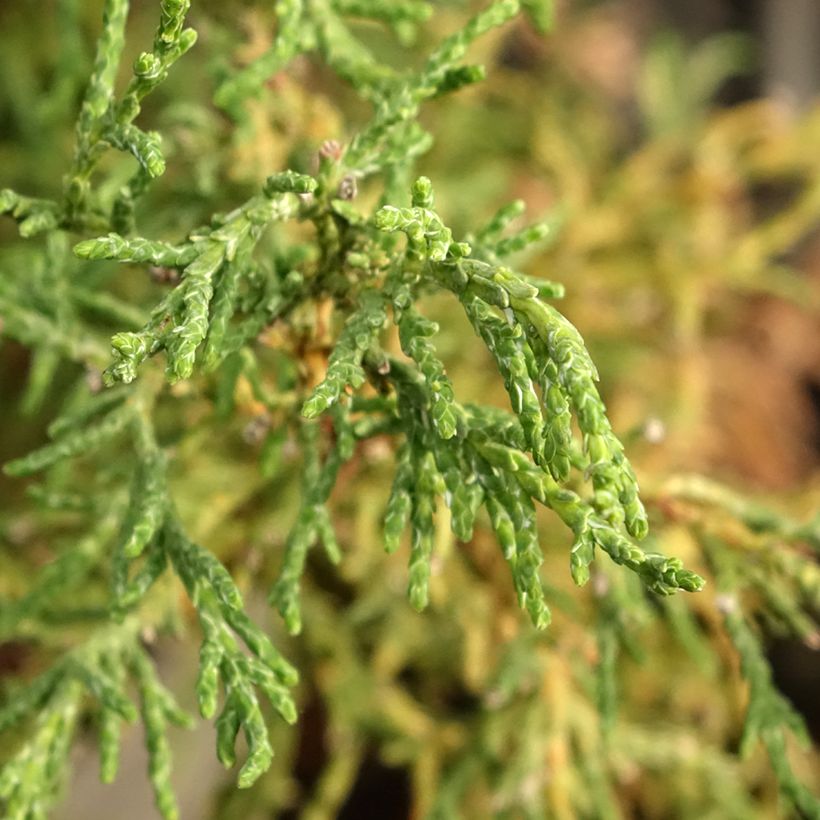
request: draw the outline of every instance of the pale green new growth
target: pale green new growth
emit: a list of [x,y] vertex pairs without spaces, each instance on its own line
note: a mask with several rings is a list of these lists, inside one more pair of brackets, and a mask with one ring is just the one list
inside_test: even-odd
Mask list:
[[303,415],[309,419],[315,418],[337,402],[347,387],[360,388],[366,380],[365,372],[361,365],[361,360],[369,348],[375,344],[386,318],[383,296],[375,291],[365,291],[360,296],[360,308],[349,317],[328,362],[328,369],[325,378],[314,390],[302,408]]
[[425,318],[411,308],[404,310],[398,323],[402,350],[417,363],[431,390],[431,410],[433,423],[440,436],[445,439],[453,438],[457,431],[457,417],[454,405],[455,397],[452,385],[435,353],[435,347],[427,340],[437,332],[439,326]]

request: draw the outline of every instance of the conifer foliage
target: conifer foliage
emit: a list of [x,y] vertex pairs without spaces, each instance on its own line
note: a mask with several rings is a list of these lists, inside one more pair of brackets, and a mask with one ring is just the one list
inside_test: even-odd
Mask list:
[[[320,545],[333,564],[345,560],[328,503],[341,472],[369,440],[388,437],[396,464],[383,520],[383,547],[391,553],[409,538],[408,597],[413,609],[428,607],[438,519],[446,507],[456,541],[470,542],[478,521],[488,522],[507,564],[518,603],[539,630],[550,624],[549,598],[539,571],[547,545],[539,539],[537,508],[549,509],[572,534],[567,563],[576,585],[587,583],[595,562],[613,562],[657,596],[700,591],[704,580],[677,560],[644,546],[649,524],[624,447],[614,433],[596,385],[599,377],[579,332],[553,304],[564,294],[561,285],[516,270],[516,254],[560,231],[559,216],[512,232],[522,204],[513,202],[468,236],[456,237],[436,208],[432,181],[413,170],[433,138],[417,121],[422,104],[482,79],[484,69],[464,62],[472,42],[524,12],[544,27],[551,21],[550,3],[495,0],[437,46],[416,71],[399,71],[378,61],[348,24],[361,17],[391,27],[405,40],[433,13],[433,4],[413,1],[277,0],[273,45],[245,67],[223,73],[213,103],[242,128],[250,101],[301,54],[323,63],[371,105],[369,122],[289,168],[272,168],[258,193],[176,236],[141,235],[140,200],[167,170],[161,135],[139,126],[142,103],[198,40],[187,22],[190,0],[161,0],[151,49],[138,54],[124,92],[117,94],[129,8],[127,0],[105,0],[101,34],[77,118],[74,148],[59,196],[49,200],[36,191],[0,191],[0,208],[41,256],[33,282],[10,276],[0,286],[3,333],[33,351],[28,401],[36,404],[65,363],[78,363],[102,380],[83,377],[48,430],[50,442],[4,465],[8,477],[44,476],[30,491],[42,514],[73,512],[87,527],[0,612],[2,637],[36,632],[36,625],[70,618],[66,593],[77,594],[91,577],[107,578],[109,591],[89,631],[67,635],[50,668],[11,694],[0,713],[0,731],[15,730],[14,750],[0,772],[3,817],[45,817],[57,794],[80,718],[90,712],[98,730],[102,781],[115,778],[122,722],[142,722],[157,809],[164,818],[177,818],[167,727],[192,723],[160,679],[145,636],[193,610],[201,633],[196,699],[203,719],[215,719],[217,757],[227,768],[237,763],[236,738],[241,730],[248,744],[236,782],[250,787],[272,764],[269,706],[288,724],[296,721],[298,672],[250,616],[232,571],[187,531],[170,474],[175,454],[167,430],[169,413],[186,424],[185,400],[192,390],[213,397],[216,417],[230,416],[240,380],[274,421],[263,449],[262,471],[276,471],[283,440],[293,433],[301,458],[301,497],[268,599],[292,635],[305,627],[301,595],[310,552]],[[801,722],[774,690],[754,633],[734,598],[725,598],[725,629],[736,645],[752,689],[745,745],[761,737],[788,798],[814,817],[818,804],[788,768],[784,737]],[[487,350],[510,399],[506,409],[460,401],[436,347],[438,324],[423,314],[422,296],[447,293]],[[168,286],[153,304],[134,305],[82,280],[107,262],[151,271]],[[129,153],[136,162],[129,179],[112,179],[104,159],[111,150]],[[271,344],[279,357],[277,393],[262,378]],[[168,589],[182,588],[188,600],[167,615]],[[91,314],[115,328],[108,353]],[[461,788],[442,782],[440,815]],[[366,184],[382,192],[371,206],[356,192]],[[611,647],[624,641],[614,620]],[[720,565],[715,577],[739,572]]]

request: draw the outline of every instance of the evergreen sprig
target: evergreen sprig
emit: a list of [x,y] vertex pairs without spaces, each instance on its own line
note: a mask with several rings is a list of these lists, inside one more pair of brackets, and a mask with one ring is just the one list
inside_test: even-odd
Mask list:
[[29,740],[4,766],[0,774],[0,798],[3,802],[6,816],[15,818],[45,817],[57,796],[78,719],[82,713],[86,692],[98,702],[98,722],[100,742],[100,776],[103,782],[113,782],[118,768],[121,721],[135,722],[139,713],[125,691],[126,670],[135,677],[141,703],[140,711],[146,730],[150,777],[160,815],[169,820],[179,816],[173,791],[170,785],[170,754],[166,733],[166,722],[189,728],[192,721],[178,706],[158,678],[153,664],[138,641],[138,621],[131,619],[121,625],[101,629],[85,643],[71,650],[50,669],[32,682],[0,712],[0,730],[4,731],[34,715],[35,726]]
[[[240,344],[245,340],[242,327],[230,329],[229,321],[238,308],[240,279],[251,278],[253,271],[251,253],[263,230],[271,221],[288,219],[298,215],[299,203],[294,194],[309,194],[317,184],[309,177],[291,172],[272,176],[267,182],[262,196],[257,196],[216,224],[193,235],[186,245],[175,247],[144,239],[127,240],[115,234],[79,243],[74,252],[84,259],[115,259],[122,262],[147,261],[155,265],[181,268],[181,281],[154,309],[150,320],[140,331],[119,333],[112,340],[113,363],[104,374],[108,383],[130,383],[136,376],[139,364],[162,349],[167,353],[166,373],[171,381],[188,378],[193,371],[198,348],[204,341],[206,362],[213,368],[236,347],[235,336],[239,336]],[[262,292],[256,320],[252,324],[256,331],[275,318],[282,302],[269,294]]]
[[[229,573],[210,553],[187,539],[177,522],[171,522],[165,535],[165,548],[196,609],[203,634],[197,690],[200,711],[203,717],[211,719],[217,711],[219,680],[223,684],[225,695],[224,705],[217,721],[217,756],[227,768],[235,763],[234,743],[237,732],[242,728],[248,743],[248,758],[239,773],[239,787],[248,787],[269,767],[273,753],[268,738],[268,732],[255,689],[259,687],[282,717],[291,724],[296,720],[296,708],[288,689],[298,682],[297,672],[276,650],[265,633],[250,621],[243,608],[242,598]],[[240,637],[250,654],[243,653],[236,636]]]
[[[423,103],[482,79],[484,68],[463,62],[473,41],[519,14],[517,0],[495,0],[439,45],[415,73],[383,64],[356,34],[348,17],[385,22],[407,43],[434,8],[422,0],[278,0],[273,45],[256,60],[221,77],[213,101],[239,122],[272,77],[303,53],[317,57],[373,107],[371,119],[356,133],[322,144],[309,175],[296,151],[292,168],[272,173],[245,202],[172,240],[138,235],[139,199],[167,168],[159,133],[136,124],[143,103],[197,39],[185,23],[190,0],[161,0],[152,49],[139,54],[123,94],[115,94],[128,10],[128,0],[106,0],[96,55],[76,122],[74,154],[56,201],[0,191],[0,214],[9,214],[24,239],[46,233],[45,249],[21,256],[32,282],[0,278],[3,332],[35,350],[25,406],[37,408],[64,363],[79,363],[88,369],[48,432],[51,442],[4,465],[7,476],[46,475],[31,492],[44,514],[69,516],[70,545],[32,579],[24,594],[0,607],[0,637],[46,628],[52,607],[100,577],[106,582],[104,606],[79,614],[88,636],[60,633],[52,643],[70,645],[46,672],[11,695],[0,713],[0,732],[31,721],[31,733],[0,771],[0,800],[9,818],[43,817],[57,792],[75,728],[92,701],[99,728],[102,781],[117,775],[121,721],[142,721],[156,806],[165,819],[179,816],[170,780],[169,725],[190,725],[164,685],[142,639],[183,612],[172,589],[184,588],[201,630],[197,699],[202,718],[215,719],[217,758],[228,768],[236,763],[236,738],[242,730],[248,750],[237,780],[248,788],[273,764],[265,701],[288,723],[296,722],[298,673],[247,614],[239,584],[216,555],[199,543],[175,494],[190,415],[183,405],[186,395],[213,400],[215,422],[226,423],[249,409],[255,414],[243,437],[249,447],[264,437],[262,475],[275,478],[293,442],[301,457],[301,495],[269,598],[290,632],[319,642],[321,612],[303,610],[301,591],[311,549],[321,543],[331,564],[340,563],[348,543],[334,528],[332,493],[368,450],[386,446],[396,460],[381,526],[387,552],[400,550],[409,529],[407,591],[412,608],[439,610],[435,586],[441,499],[454,537],[468,545],[488,523],[510,572],[515,598],[538,629],[549,625],[554,592],[541,581],[547,546],[540,538],[539,506],[549,509],[572,535],[568,567],[576,585],[593,580],[598,609],[596,698],[607,733],[614,722],[616,657],[634,646],[628,627],[642,618],[645,589],[662,596],[703,588],[701,576],[654,550],[637,480],[596,386],[598,373],[579,331],[548,301],[563,296],[563,286],[515,270],[515,255],[554,240],[566,216],[559,208],[544,222],[513,230],[524,204],[513,202],[460,242],[436,208],[431,180],[413,176],[415,162],[432,141],[416,119]],[[746,739],[761,738],[787,798],[809,815],[817,806],[791,772],[785,752],[786,734],[801,727],[774,686],[754,632],[734,607],[726,607],[725,629],[736,645],[751,693]],[[506,389],[509,409],[460,402],[436,343],[439,325],[423,313],[421,299],[434,291],[458,302]],[[820,581],[781,556],[769,588],[753,565],[745,568],[744,581],[761,592],[778,618],[801,635],[811,630],[809,603],[820,601]],[[721,506],[755,533],[816,544],[816,524],[798,526],[697,482],[675,488],[676,497]],[[108,260],[159,270],[171,287],[145,312],[107,293],[94,277]],[[498,701],[505,704],[534,675],[548,678],[530,633],[513,641],[493,679]],[[447,773],[436,806],[444,817],[463,793],[473,772],[495,762],[499,750],[480,744]],[[517,807],[532,765],[522,753],[503,776],[500,791]],[[539,737],[540,705],[532,696],[520,714],[533,760],[547,759]],[[135,157],[132,177],[109,175],[102,156],[112,147]],[[587,773],[603,765],[582,748],[580,729],[568,727],[560,743],[578,749]],[[552,20],[552,3],[533,0],[521,4],[542,27]],[[359,184],[379,173],[383,197],[356,199]],[[99,330],[89,313],[115,329],[108,368]],[[614,801],[599,787],[590,798],[606,817]],[[601,550],[618,566],[592,564]],[[492,729],[497,719],[490,707],[480,720]],[[68,232],[84,236],[68,255]],[[164,379],[150,360],[164,353]],[[529,816],[545,816],[544,803],[535,801]],[[132,681],[140,706],[128,697]]]
[[740,657],[741,671],[749,687],[749,699],[740,747],[743,754],[748,754],[757,741],[763,743],[784,796],[806,817],[820,817],[820,800],[797,777],[788,758],[788,738],[793,735],[804,747],[809,744],[808,732],[801,716],[773,684],[771,671],[761,648],[760,643],[742,612],[736,599],[727,594],[720,602],[727,631]]

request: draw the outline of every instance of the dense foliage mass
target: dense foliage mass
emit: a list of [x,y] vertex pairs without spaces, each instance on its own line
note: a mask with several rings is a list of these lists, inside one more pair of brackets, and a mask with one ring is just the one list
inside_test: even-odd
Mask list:
[[[24,411],[62,405],[46,429],[50,441],[5,464],[8,477],[41,476],[29,489],[35,530],[20,537],[35,550],[8,556],[8,595],[0,610],[0,636],[36,649],[37,663],[8,686],[0,720],[7,742],[0,782],[5,817],[44,817],[60,789],[73,739],[87,714],[97,727],[102,781],[116,778],[122,722],[142,722],[157,808],[166,819],[178,816],[167,727],[193,724],[164,683],[152,649],[159,635],[199,629],[198,708],[216,727],[216,755],[246,788],[264,776],[282,789],[253,790],[261,810],[294,804],[293,783],[273,759],[274,712],[293,725],[311,693],[298,684],[303,671],[324,701],[334,733],[312,799],[315,816],[333,816],[355,777],[357,763],[374,752],[412,770],[419,812],[433,816],[617,817],[628,810],[626,761],[658,774],[658,803],[718,807],[715,816],[763,817],[751,783],[772,778],[756,770],[740,779],[737,757],[714,739],[732,727],[703,727],[704,747],[687,752],[688,722],[638,726],[617,720],[619,657],[643,654],[637,626],[656,621],[665,646],[675,635],[700,675],[719,676],[718,655],[731,645],[749,692],[741,747],[764,746],[784,804],[814,818],[820,806],[791,764],[790,737],[804,735],[803,721],[774,686],[755,620],[760,613],[801,638],[815,635],[820,576],[806,549],[820,545],[817,523],[802,526],[698,477],[677,478],[656,505],[659,527],[680,518],[701,549],[689,551],[700,575],[661,553],[665,539],[652,539],[636,476],[597,391],[598,372],[576,327],[553,306],[565,286],[523,271],[518,261],[556,242],[577,215],[557,208],[544,221],[520,228],[524,204],[516,200],[463,234],[449,227],[417,166],[434,142],[419,116],[424,104],[482,81],[484,68],[464,62],[473,43],[522,17],[517,0],[497,0],[465,19],[415,67],[400,68],[378,56],[382,46],[362,20],[384,24],[409,46],[434,11],[424,1],[279,0],[274,15],[250,18],[274,37],[239,69],[217,64],[213,102],[201,99],[192,73],[149,111],[197,41],[187,0],[162,0],[151,50],[139,53],[121,86],[128,0],[106,0],[89,80],[77,4],[63,0],[55,84],[34,115],[57,135],[81,93],[71,156],[59,186],[24,180],[0,192],[0,210],[18,225],[0,255],[2,332],[30,352]],[[462,312],[507,394],[505,403],[460,400],[436,343],[453,346],[431,314],[448,318],[440,299]],[[352,114],[329,135],[306,121],[312,82],[335,87]],[[510,617],[486,544],[489,531],[500,549],[517,603],[538,630],[550,625],[552,602],[563,618],[542,634]],[[541,566],[562,552],[575,584],[594,588],[581,608]],[[201,13],[207,48],[220,56],[236,36],[218,14]],[[480,699],[464,725],[449,713],[443,693],[455,681]],[[256,593],[270,577],[269,599],[294,641],[251,614]],[[284,124],[289,144],[274,163],[258,121],[260,113]],[[414,613],[395,595],[395,560],[372,555],[382,547],[389,553],[407,550],[407,591]],[[679,797],[676,772],[691,768],[706,787],[700,797]],[[551,5],[524,2],[525,24],[549,28]],[[702,573],[716,590],[699,605],[670,594],[702,590]],[[544,507],[569,531],[569,548],[540,516]],[[241,799],[227,792],[218,811],[232,817]],[[744,262],[762,265],[778,248],[763,247]],[[468,189],[449,194],[470,217]],[[11,102],[23,139],[28,115]],[[252,171],[230,178],[244,160]],[[248,750],[236,755],[240,731]]]

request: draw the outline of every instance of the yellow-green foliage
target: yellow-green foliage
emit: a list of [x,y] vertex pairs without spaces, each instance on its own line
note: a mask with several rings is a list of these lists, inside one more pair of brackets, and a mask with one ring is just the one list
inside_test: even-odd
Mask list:
[[[8,361],[27,350],[26,385],[4,397],[7,484],[0,637],[30,660],[4,687],[0,796],[4,817],[45,817],[58,796],[80,718],[89,715],[97,729],[103,782],[116,777],[123,722],[142,722],[157,810],[165,818],[181,816],[171,779],[169,724],[192,725],[160,679],[168,670],[150,652],[156,637],[200,646],[194,695],[203,719],[215,719],[217,757],[239,783],[213,799],[213,817],[260,816],[299,807],[306,817],[335,817],[372,756],[406,772],[410,788],[389,810],[421,817],[773,817],[779,811],[820,817],[806,755],[791,747],[806,734],[802,719],[774,685],[764,649],[767,633],[817,640],[819,528],[692,473],[684,449],[705,413],[697,375],[711,314],[722,315],[749,291],[815,298],[781,258],[820,218],[817,159],[805,150],[818,119],[785,125],[763,104],[710,116],[707,100],[746,52],[735,37],[712,41],[690,56],[675,40],[662,40],[646,60],[639,85],[644,146],[628,152],[592,94],[564,75],[563,28],[548,0],[494,0],[475,9],[411,0],[281,0],[274,4],[201,4],[172,0],[131,11],[127,0],[56,0],[54,20],[8,10],[0,100],[12,126],[2,143],[0,314]],[[800,177],[799,193],[771,218],[735,212],[754,184]],[[324,750],[310,786],[297,782],[297,748],[318,698]],[[497,57],[536,31],[556,51],[522,72]],[[543,221],[526,226],[514,191],[523,174],[550,205]],[[652,412],[668,419],[667,457],[651,463]],[[566,295],[570,314],[593,341],[593,357],[576,327],[551,302]],[[608,415],[598,384],[599,371],[619,413]],[[673,86],[682,72],[693,79],[683,94]],[[281,618],[262,615],[264,594]],[[86,27],[98,32],[92,57]]]

